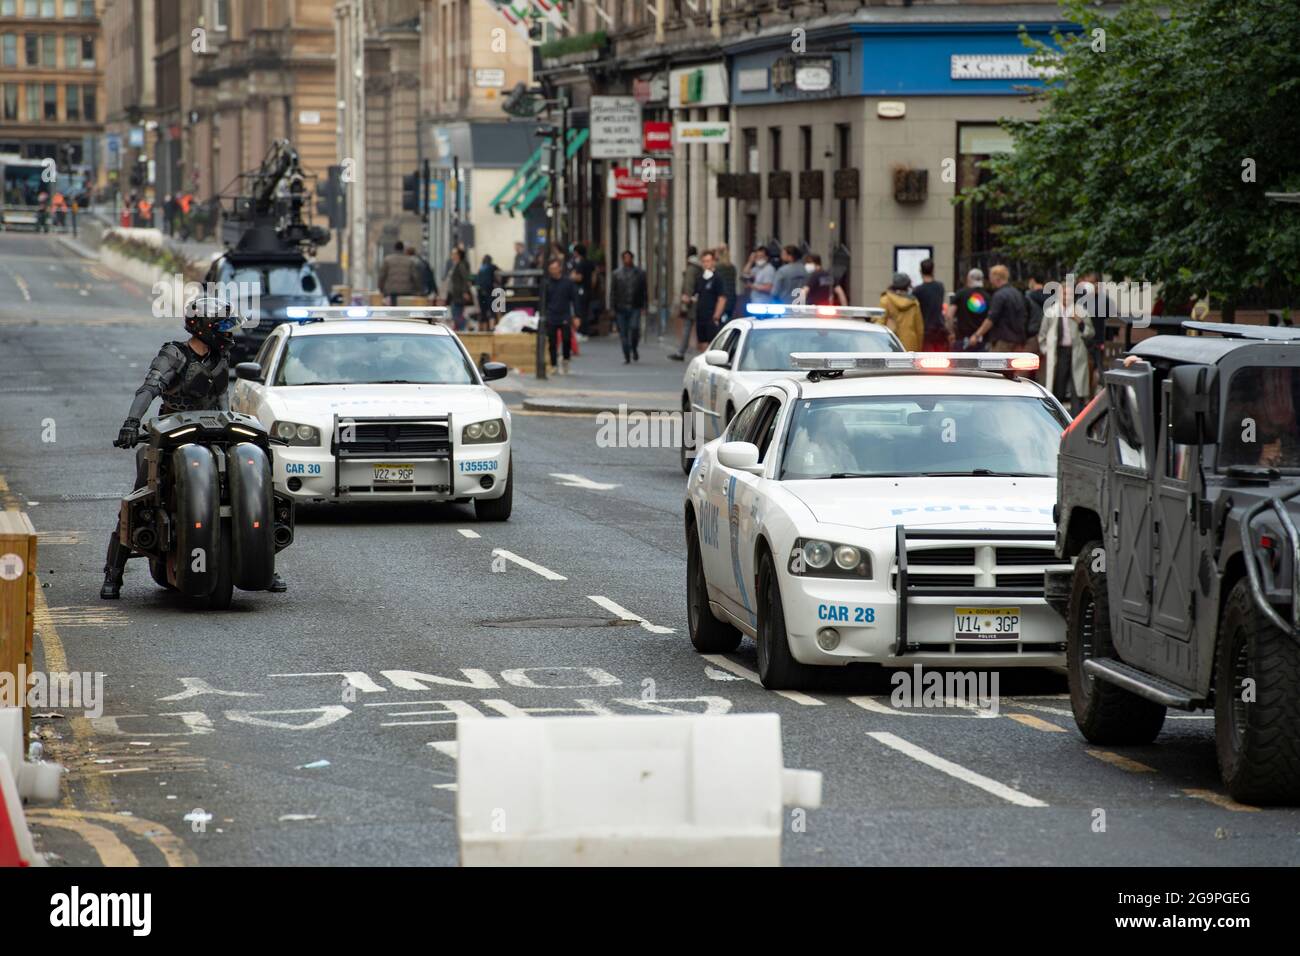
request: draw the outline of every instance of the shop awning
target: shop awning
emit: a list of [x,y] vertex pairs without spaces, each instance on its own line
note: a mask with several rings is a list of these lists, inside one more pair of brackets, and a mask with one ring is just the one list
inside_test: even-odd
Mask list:
[[[548,178],[541,170],[544,151],[547,147],[543,145],[537,148],[489,204],[495,212],[513,215],[515,211],[526,211],[546,188]],[[570,159],[578,152],[589,137],[589,129],[582,128],[568,130],[565,153],[566,159]]]

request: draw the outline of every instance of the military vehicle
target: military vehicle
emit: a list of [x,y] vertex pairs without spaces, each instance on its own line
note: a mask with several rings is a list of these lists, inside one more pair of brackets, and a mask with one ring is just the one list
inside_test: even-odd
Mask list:
[[1258,804],[1300,803],[1300,440],[1300,329],[1186,321],[1183,335],[1157,335],[1134,346],[1125,367],[1105,372],[1104,389],[1069,426],[1059,451],[1056,548],[1074,566],[1045,572],[1046,598],[1066,618],[1068,680],[1075,721],[1086,739],[1097,744],[1148,744],[1159,734],[1168,709],[1213,708],[1218,763],[1228,792],[1239,801]]

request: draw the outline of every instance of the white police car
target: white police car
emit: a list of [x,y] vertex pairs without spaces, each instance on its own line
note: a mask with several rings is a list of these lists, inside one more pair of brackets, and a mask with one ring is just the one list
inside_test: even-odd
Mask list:
[[381,501],[473,501],[479,520],[506,520],[512,510],[512,472],[509,412],[499,395],[484,383],[505,376],[507,366],[491,362],[478,369],[458,338],[437,320],[445,316],[446,308],[303,307],[290,310],[290,321],[277,326],[260,348],[255,361],[237,365],[232,409],[256,416],[282,444],[274,446],[274,486],[300,502]]
[[1043,569],[1055,563],[1053,517],[1057,447],[1069,415],[1045,388],[1014,373],[1038,367],[1037,355],[1012,353],[901,353],[897,354],[799,354],[791,359],[807,376],[786,378],[756,389],[720,438],[701,449],[687,481],[688,606],[691,641],[701,653],[733,651],[745,634],[756,639],[761,682],[769,688],[794,688],[810,683],[815,666],[868,662],[891,666],[1063,666],[1064,627],[1043,598]]
[[873,324],[870,319],[885,315],[881,308],[763,304],[750,304],[748,317],[736,318],[724,325],[706,350],[691,361],[685,370],[681,398],[685,430],[691,441],[683,441],[681,461],[684,472],[689,472],[695,448],[720,435],[737,410],[743,406],[756,388],[791,373],[790,354],[797,352],[850,352],[903,351],[900,341],[883,325]]

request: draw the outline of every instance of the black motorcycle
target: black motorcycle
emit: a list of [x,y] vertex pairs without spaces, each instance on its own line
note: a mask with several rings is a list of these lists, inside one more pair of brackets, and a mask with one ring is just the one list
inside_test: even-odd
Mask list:
[[273,490],[271,438],[255,417],[227,411],[190,411],[152,419],[145,428],[147,484],[122,499],[118,531],[122,545],[148,558],[152,578],[162,587],[176,590],[201,606],[217,610],[229,608],[234,587],[246,591],[269,590],[275,571],[275,555],[292,543],[294,536],[294,502]]

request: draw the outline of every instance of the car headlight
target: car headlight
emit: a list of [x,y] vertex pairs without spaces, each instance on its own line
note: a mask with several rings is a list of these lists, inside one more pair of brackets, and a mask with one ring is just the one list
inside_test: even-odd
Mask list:
[[506,430],[504,421],[500,418],[467,425],[462,432],[462,444],[498,443],[506,440]]
[[290,445],[303,446],[320,446],[320,433],[314,426],[287,421],[277,421],[272,426],[271,433],[274,437]]
[[845,577],[861,579],[868,579],[872,576],[870,556],[866,551],[856,546],[841,544],[820,539],[808,539],[800,538],[795,541],[790,554],[788,565],[789,572],[794,575],[824,577]]

